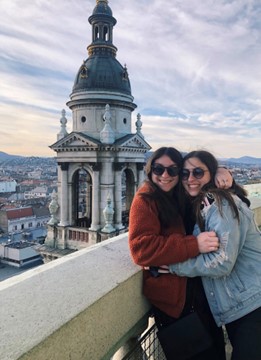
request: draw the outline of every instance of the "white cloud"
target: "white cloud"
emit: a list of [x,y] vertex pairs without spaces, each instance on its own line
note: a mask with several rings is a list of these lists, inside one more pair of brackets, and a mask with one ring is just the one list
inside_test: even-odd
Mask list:
[[[110,0],[109,4],[117,21],[114,31],[114,45],[118,48],[117,59],[128,67],[134,100],[138,107],[133,116],[133,132],[137,113],[141,112],[145,139],[155,148],[166,143],[176,146],[184,151],[201,145],[217,152],[222,157],[249,155],[260,157],[261,109],[261,47],[261,27],[260,23],[261,5],[260,0],[204,0],[200,1],[182,0],[169,1],[165,0],[133,0],[122,4],[122,0]],[[28,0],[22,4],[20,0],[0,0],[0,74],[1,78],[0,105],[1,130],[5,137],[0,149],[7,152],[39,155],[50,154],[48,146],[54,142],[59,129],[60,112],[68,100],[78,68],[88,56],[86,48],[91,42],[91,27],[88,20],[96,4],[96,0]],[[69,109],[66,117],[70,119]]]

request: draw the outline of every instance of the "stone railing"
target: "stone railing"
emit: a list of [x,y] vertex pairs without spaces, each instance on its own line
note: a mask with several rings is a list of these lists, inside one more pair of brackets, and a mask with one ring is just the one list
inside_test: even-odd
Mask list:
[[[118,236],[35,268],[16,276],[0,282],[0,360],[101,360],[120,360],[124,354],[132,340],[146,328],[149,305],[142,295],[142,274],[140,268],[133,264],[129,254],[127,232]],[[257,223],[261,225],[261,206],[253,206]]]
[[[129,254],[127,233],[116,237],[30,270],[0,283],[0,360],[13,360],[17,359],[28,360],[110,360],[116,351],[146,328],[149,305],[142,295],[142,274],[140,268],[133,264]],[[112,359],[121,359],[116,355]],[[121,356],[125,353],[120,349]]]

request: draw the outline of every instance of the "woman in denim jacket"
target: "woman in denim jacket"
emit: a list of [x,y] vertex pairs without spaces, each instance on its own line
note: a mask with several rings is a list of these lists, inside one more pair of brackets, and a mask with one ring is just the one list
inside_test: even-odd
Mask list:
[[181,263],[169,265],[170,272],[179,276],[185,276],[192,277],[201,276],[205,292],[213,315],[218,326],[225,325],[233,349],[232,360],[261,360],[261,238],[260,233],[255,223],[253,213],[248,206],[249,202],[244,196],[244,190],[236,185],[235,190],[236,196],[233,192],[215,188],[214,181],[214,175],[218,166],[217,161],[213,155],[206,151],[193,151],[185,156],[183,169],[181,175],[184,188],[192,203],[197,222],[193,232],[195,236],[204,231],[215,231],[220,240],[220,245],[218,250],[205,254],[201,254],[194,258]]

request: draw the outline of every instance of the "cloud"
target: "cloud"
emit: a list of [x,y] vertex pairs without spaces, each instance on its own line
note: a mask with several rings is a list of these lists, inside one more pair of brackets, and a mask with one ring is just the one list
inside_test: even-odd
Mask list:
[[[128,67],[134,100],[138,107],[133,114],[133,132],[137,113],[141,113],[143,125],[142,130],[146,140],[154,148],[167,142],[185,151],[203,145],[225,157],[249,155],[260,157],[261,109],[261,48],[261,27],[260,23],[261,5],[259,0],[216,1],[166,0],[133,0],[122,5],[122,0],[110,0],[109,4],[117,21],[113,35],[114,45],[118,48],[117,59]],[[28,0],[22,4],[20,0],[2,0],[0,4],[0,74],[1,78],[0,99],[0,116],[3,135],[2,151],[19,154],[50,155],[49,147],[55,140],[60,128],[61,109],[67,109],[68,128],[71,129],[71,115],[65,104],[69,99],[76,74],[83,60],[88,57],[86,48],[91,42],[91,27],[88,20],[96,4],[96,0]]]

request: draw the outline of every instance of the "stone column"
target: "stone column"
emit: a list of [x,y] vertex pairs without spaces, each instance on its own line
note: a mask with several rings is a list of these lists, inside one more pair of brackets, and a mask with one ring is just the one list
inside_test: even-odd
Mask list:
[[62,166],[61,167],[61,193],[60,202],[61,200],[60,209],[60,221],[59,226],[65,226],[69,225],[68,216],[68,163],[59,163],[58,165]]
[[72,182],[68,182],[68,189],[67,187],[68,195],[68,219],[69,225],[72,225],[73,223],[73,186]]
[[115,202],[114,206],[115,216],[115,228],[119,230],[125,227],[122,224],[122,169],[124,168],[124,164],[122,163],[114,163],[114,169],[115,185],[114,194]]
[[86,201],[86,208],[85,215],[89,220],[91,217],[91,197],[93,185],[91,179],[90,175],[88,172],[87,179],[87,187],[86,198],[85,203]]
[[[137,163],[137,187],[138,187],[142,184],[145,179],[144,164],[142,163]],[[137,190],[137,189],[138,188],[134,189]]]
[[99,181],[100,169],[100,164],[97,164],[92,166],[93,170],[93,176],[92,197],[92,218],[91,225],[89,229],[89,230],[96,231],[100,229],[101,228],[100,219],[100,213],[99,209],[100,203],[100,185]]

